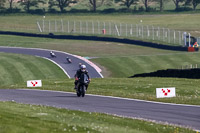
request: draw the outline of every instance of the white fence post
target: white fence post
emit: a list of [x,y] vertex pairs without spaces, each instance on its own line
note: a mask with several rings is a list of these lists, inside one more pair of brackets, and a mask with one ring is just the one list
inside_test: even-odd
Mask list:
[[57,21],[55,19],[55,32],[57,32]]
[[74,25],[73,32],[76,33],[76,22],[74,20]]
[[49,19],[49,32],[51,32],[51,23]]
[[80,33],[82,33],[82,22],[80,20]]
[[168,40],[169,38],[168,42],[170,43],[170,38],[171,40],[170,35],[170,29],[168,29]]
[[86,32],[88,35],[88,21],[86,21]]
[[188,33],[189,43],[189,48],[191,45],[191,37],[190,39],[191,35],[192,34]]
[[111,23],[109,21],[109,33],[111,36]]
[[160,40],[160,27],[158,27],[158,40]]
[[163,27],[163,42],[165,39],[165,32]]
[[133,34],[133,27],[131,23],[130,35],[132,36]]
[[61,31],[64,32],[63,20],[61,18]]
[[122,24],[120,22],[120,35],[122,35]]
[[93,35],[95,31],[94,28],[94,22],[92,20],[92,29]]
[[43,18],[43,32],[45,32],[45,20]]
[[142,24],[141,27],[142,25],[142,38],[144,37],[143,33],[144,35],[144,30],[143,32],[144,29]]
[[154,36],[154,26],[152,26],[152,28],[153,40],[155,39]]
[[127,34],[127,30],[128,28],[126,23],[126,38],[128,36]]
[[176,42],[175,38],[176,40],[176,33],[174,29],[174,45]]
[[100,25],[99,21],[97,22],[98,26],[98,34],[100,34]]
[[118,36],[120,36],[120,35],[117,25],[115,23],[115,28]]
[[43,32],[40,25],[38,21],[37,20],[37,25],[40,32]]
[[69,27],[70,22],[68,20],[67,26],[68,34],[70,32]]
[[181,44],[181,35],[180,31],[178,31],[179,33],[179,44]]

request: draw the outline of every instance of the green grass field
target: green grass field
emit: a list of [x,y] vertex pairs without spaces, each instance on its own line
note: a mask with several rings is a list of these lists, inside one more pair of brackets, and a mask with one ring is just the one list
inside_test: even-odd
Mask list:
[[72,111],[64,109],[57,109],[52,107],[40,106],[31,105],[17,104],[13,102],[0,102],[0,120],[1,118],[0,125],[0,132],[5,133],[3,132],[10,133],[20,133],[24,132],[35,133],[35,132],[39,133],[60,132],[58,133],[66,132],[70,132],[75,133],[73,132],[86,133],[104,133],[102,132],[111,133],[120,133],[124,132],[129,133],[160,133],[160,132],[164,133],[175,132],[194,133],[194,131],[174,126],[164,125],[157,124],[150,122],[119,117],[104,114],[96,113],[89,113],[77,111]]

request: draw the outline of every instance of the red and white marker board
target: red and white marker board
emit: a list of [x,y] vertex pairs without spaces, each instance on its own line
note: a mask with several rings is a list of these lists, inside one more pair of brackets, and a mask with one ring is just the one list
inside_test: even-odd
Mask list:
[[27,87],[42,87],[42,81],[40,80],[31,80],[27,81]]
[[171,87],[173,88],[156,88],[156,94],[157,98],[165,98],[172,97],[176,97],[176,94],[175,87]]

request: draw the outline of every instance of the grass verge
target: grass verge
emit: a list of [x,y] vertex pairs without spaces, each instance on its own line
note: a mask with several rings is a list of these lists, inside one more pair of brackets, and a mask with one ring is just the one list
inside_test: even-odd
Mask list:
[[163,132],[161,133],[178,132],[193,133],[194,131],[187,129],[176,127],[177,126],[162,125],[144,121],[125,118],[98,113],[89,113],[77,111],[72,111],[64,109],[57,109],[52,107],[40,106],[31,105],[17,104],[13,102],[0,102],[0,120],[1,118],[0,124],[0,128],[1,132],[12,133],[19,133],[24,132],[35,133],[35,132],[39,133],[60,132],[58,133],[67,132],[92,133],[99,133],[103,132],[110,133],[123,133],[121,132],[131,133],[135,132],[140,133],[158,133]]

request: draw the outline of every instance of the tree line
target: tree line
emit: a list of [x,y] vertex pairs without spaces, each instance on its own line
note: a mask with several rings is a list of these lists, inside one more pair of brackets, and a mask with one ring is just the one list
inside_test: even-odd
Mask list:
[[[159,6],[159,10],[162,12],[164,10],[164,6],[169,2],[173,2],[175,6],[175,10],[179,10],[180,6],[180,4],[192,6],[193,10],[196,10],[196,7],[200,4],[200,0],[84,0],[88,2],[87,3],[85,6],[90,7],[90,8],[92,12],[96,12],[98,7],[105,5],[117,4],[121,6],[124,6],[129,10],[131,6],[136,5],[143,5],[142,8],[147,12],[151,10],[150,3],[158,4]],[[65,12],[65,10],[66,8],[72,6],[70,5],[76,4],[84,1],[78,0],[0,0],[0,11],[7,10],[10,12],[13,12],[13,5],[14,3],[18,3],[21,9],[22,7],[26,12],[30,12],[30,9],[33,8],[37,8],[42,4],[48,4],[48,9],[51,10],[58,8],[60,12]],[[5,6],[7,4],[10,6]]]

